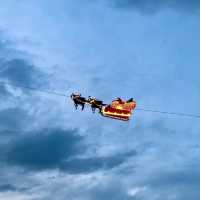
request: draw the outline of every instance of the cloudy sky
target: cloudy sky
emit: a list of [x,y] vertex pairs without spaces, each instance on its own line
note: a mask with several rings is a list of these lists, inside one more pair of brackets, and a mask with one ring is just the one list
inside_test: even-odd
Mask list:
[[[21,85],[59,92],[68,95],[74,91],[79,91],[86,97],[90,95],[109,102],[114,98],[120,96],[126,99],[133,97],[137,102],[138,108],[194,114],[199,114],[200,89],[200,59],[199,55],[200,49],[200,1],[196,0],[62,0],[55,1],[42,0],[8,0],[1,3],[0,10],[0,81],[5,81],[17,85]],[[71,101],[65,97],[31,91],[24,88],[0,84],[0,200],[103,200],[196,200],[200,198],[200,144],[200,126],[199,119],[139,111],[135,111],[133,118],[130,122],[122,122],[101,117],[97,114],[92,114],[90,109],[86,108],[83,112],[75,110]]]

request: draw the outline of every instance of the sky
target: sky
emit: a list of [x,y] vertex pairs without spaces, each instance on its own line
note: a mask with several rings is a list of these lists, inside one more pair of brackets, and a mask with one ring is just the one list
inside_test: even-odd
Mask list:
[[200,114],[199,100],[200,101],[199,59],[200,45],[200,2],[196,0],[92,0],[60,0],[56,1],[42,0],[8,0],[0,3],[0,81],[7,81],[13,85],[0,85],[0,200],[62,200],[66,199],[74,200],[197,200],[200,196],[200,170],[199,119],[147,112],[136,110],[130,122],[123,122],[106,118],[92,112],[88,107],[83,111],[75,110],[70,98],[35,91],[13,86],[20,85],[59,92],[69,95],[73,92],[79,92],[84,96],[94,96],[108,103],[118,96],[127,99],[132,97],[136,100],[138,108],[193,114]]

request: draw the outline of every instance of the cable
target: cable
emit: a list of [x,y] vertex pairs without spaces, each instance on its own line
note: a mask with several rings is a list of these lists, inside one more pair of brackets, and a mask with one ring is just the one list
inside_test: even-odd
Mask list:
[[169,115],[173,115],[185,117],[200,118],[200,115],[196,115],[192,114],[184,113],[171,112],[165,111],[153,110],[149,109],[137,108],[135,110],[147,112],[156,113],[165,114]]
[[23,88],[36,91],[44,93],[51,94],[59,96],[67,97],[68,96],[62,93],[57,92],[49,90],[44,90],[33,87],[21,85],[22,84],[17,84],[9,82],[0,81],[0,85],[9,85],[11,86]]
[[[67,95],[66,95],[62,93],[57,92],[49,90],[45,90],[39,89],[35,87],[31,87],[19,84],[17,84],[9,82],[0,81],[0,85],[10,85],[15,87],[19,87],[31,90],[40,92],[54,95],[65,97],[71,97]],[[185,113],[172,112],[157,110],[147,109],[141,108],[137,108],[134,110],[138,111],[149,112],[153,113],[157,113],[169,115],[174,115],[183,117],[200,118],[200,115],[191,114]]]

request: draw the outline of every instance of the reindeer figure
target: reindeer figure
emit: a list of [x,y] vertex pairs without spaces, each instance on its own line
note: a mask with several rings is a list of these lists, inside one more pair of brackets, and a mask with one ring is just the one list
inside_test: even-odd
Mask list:
[[72,93],[71,96],[71,97],[74,102],[75,109],[77,109],[79,105],[82,106],[82,110],[84,110],[85,103],[87,102],[86,98],[82,97],[81,94],[76,94]]
[[103,104],[103,101],[99,100],[95,99],[97,98],[92,98],[90,95],[88,98],[88,103],[91,105],[92,111],[94,114],[97,107],[99,110],[99,112],[101,112],[102,106],[106,104]]

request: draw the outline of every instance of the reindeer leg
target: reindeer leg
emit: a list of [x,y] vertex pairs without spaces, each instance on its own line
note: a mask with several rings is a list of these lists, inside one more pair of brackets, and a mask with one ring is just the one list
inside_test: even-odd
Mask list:
[[99,113],[101,113],[102,107],[103,106],[99,106]]
[[84,104],[82,104],[82,110],[84,110]]

